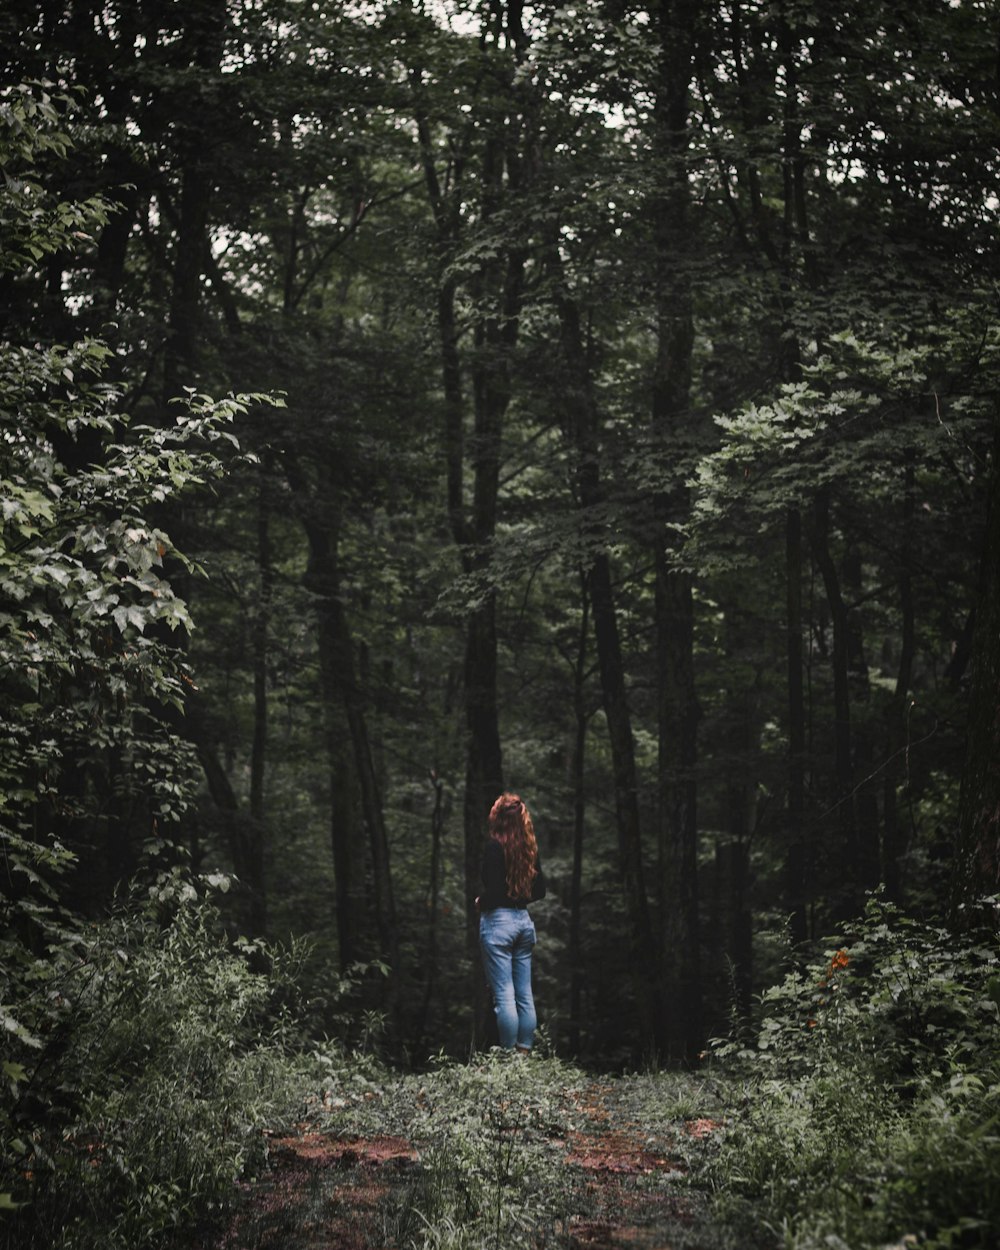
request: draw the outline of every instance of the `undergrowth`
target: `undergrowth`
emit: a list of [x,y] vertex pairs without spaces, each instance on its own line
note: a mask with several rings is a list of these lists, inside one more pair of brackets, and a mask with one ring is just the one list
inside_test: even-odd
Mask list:
[[[624,1224],[666,1218],[655,1200],[670,1191],[680,1195],[668,1238],[676,1250],[697,1242],[691,1211],[698,1197],[689,1183],[703,1144],[684,1130],[685,1121],[719,1110],[714,1083],[682,1073],[647,1074],[598,1080],[552,1055],[527,1059],[496,1049],[461,1063],[442,1057],[428,1072],[415,1077],[373,1073],[367,1086],[346,1086],[344,1073],[321,1094],[324,1105],[334,1108],[316,1124],[336,1138],[394,1133],[416,1145],[420,1165],[406,1171],[366,1232],[370,1247],[396,1246],[403,1250],[482,1250],[573,1245],[576,1227],[586,1239],[606,1225],[616,1204]],[[617,1164],[602,1162],[602,1148],[612,1137],[621,1156]],[[661,1156],[662,1169],[644,1167],[643,1152]]]
[[569,1092],[584,1079],[579,1073],[556,1060],[524,1059],[495,1049],[465,1065],[442,1059],[433,1072],[397,1082],[388,1102],[397,1104],[397,1112],[382,1104],[381,1123],[395,1123],[420,1144],[422,1164],[403,1201],[386,1211],[377,1242],[426,1250],[462,1250],[469,1248],[536,1245],[562,1209],[565,1185],[561,1153],[551,1139],[566,1127]]
[[49,979],[34,987],[34,994],[52,1005],[36,1037],[5,1065],[1,1124],[5,1139],[0,1187],[11,1195],[11,1207],[0,1220],[0,1246],[21,1250],[108,1250],[183,1243],[196,1225],[229,1199],[236,1179],[264,1163],[262,1127],[288,1117],[300,1100],[304,1076],[294,1056],[296,1036],[283,1002],[294,992],[295,954],[231,944],[201,886],[181,873],[160,879],[143,900],[132,899],[110,918],[75,935],[70,958],[52,964]]
[[632,1149],[670,1156],[666,1170],[630,1176],[621,1193],[669,1195],[679,1215],[669,1227],[670,1245],[796,1250],[994,1250],[1000,1243],[1000,977],[995,936],[954,936],[874,900],[859,926],[765,994],[758,1032],[717,1043],[704,1074],[654,1073],[597,1081],[557,1058],[491,1051],[464,1064],[442,1059],[421,1075],[392,1073],[377,1056],[377,1020],[368,1021],[366,1052],[348,1054],[335,1043],[305,1045],[296,1022],[296,954],[230,942],[200,884],[178,873],[71,942],[34,993],[47,1007],[25,1015],[37,1034],[4,1064],[0,1188],[19,1204],[0,1218],[0,1250],[117,1250],[190,1245],[266,1162],[267,1136],[261,1131],[306,1120],[332,1139],[397,1133],[420,1152],[366,1228],[369,1245],[410,1250],[491,1250],[568,1245],[574,1220],[607,1216],[608,1187],[595,1186],[569,1161],[575,1145],[619,1133]]
[[913,920],[874,899],[859,930],[827,950],[821,960],[792,974],[764,995],[764,1017],[757,1037],[718,1044],[715,1053],[736,1081],[725,1128],[709,1168],[717,1216],[739,1244],[780,1245],[790,1250],[853,1250],[902,1245],[936,1250],[987,1250],[1000,1244],[1000,1070],[997,945],[993,935],[961,936]]

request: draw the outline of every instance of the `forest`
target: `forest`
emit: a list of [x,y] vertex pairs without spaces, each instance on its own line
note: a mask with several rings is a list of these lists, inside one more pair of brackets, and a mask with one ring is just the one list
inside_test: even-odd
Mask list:
[[[574,1080],[607,1078],[641,1124],[666,1116],[710,1126],[689,1174],[710,1222],[669,1234],[680,1246],[996,1247],[1000,1218],[1000,230],[1000,15],[991,0],[333,0],[7,0],[0,15],[0,915],[0,1247],[270,1247],[265,1234],[208,1242],[239,1181],[267,1165],[264,1130],[299,1119],[305,1089],[349,1132],[374,1133],[371,1106],[500,1100],[492,1164],[448,1138],[415,1183],[414,1216],[360,1244],[431,1249],[592,1244],[558,1213],[554,1172],[534,1224],[515,1213]],[[539,1048],[511,1094],[479,957],[476,900],[490,804],[509,790],[531,807],[549,889],[534,905]],[[515,1169],[506,1107],[524,1095],[526,1156]]]

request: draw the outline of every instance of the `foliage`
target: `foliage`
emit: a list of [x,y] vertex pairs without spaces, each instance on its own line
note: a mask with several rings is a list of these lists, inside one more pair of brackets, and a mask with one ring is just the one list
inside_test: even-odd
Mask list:
[[[768,403],[751,403],[738,412],[715,416],[723,434],[719,448],[698,461],[691,555],[703,560],[718,555],[745,560],[753,553],[753,536],[767,531],[790,507],[803,505],[817,485],[836,486],[841,501],[877,500],[892,506],[902,495],[900,470],[907,452],[918,454],[925,477],[950,456],[963,457],[989,429],[987,395],[962,393],[949,397],[953,417],[944,423],[932,380],[951,364],[978,351],[994,357],[996,332],[986,291],[973,294],[951,337],[936,327],[925,329],[920,345],[905,344],[884,328],[881,340],[867,339],[850,330],[828,331],[821,346],[813,342],[803,353],[799,380],[782,384]],[[718,532],[704,547],[698,540],[737,515],[744,516],[749,532],[730,535],[730,547],[722,546]]]
[[53,95],[43,85],[19,84],[5,87],[0,94],[0,154],[6,179],[0,202],[0,236],[4,241],[0,254],[0,273],[21,273],[49,255],[68,249],[78,251],[81,243],[93,243],[91,232],[106,224],[113,205],[103,196],[94,196],[79,202],[52,199],[39,178],[39,164],[47,158],[65,160],[73,142],[61,123],[60,113],[72,100],[64,93]]
[[540,1130],[554,1123],[563,1095],[566,1074],[559,1064],[533,1064],[507,1052],[494,1050],[469,1065],[448,1064],[423,1085],[422,1118],[414,1127],[417,1134],[427,1139],[426,1174],[412,1196],[410,1209],[403,1213],[401,1231],[425,1250],[478,1246],[529,1245],[554,1216],[560,1187],[547,1153],[544,1134]]
[[[137,867],[140,838],[151,855],[176,855],[161,834],[191,806],[193,752],[171,725],[194,682],[171,634],[194,626],[167,572],[191,567],[153,516],[171,502],[218,479],[238,447],[229,427],[234,417],[265,396],[234,396],[220,402],[191,391],[169,417],[140,424],[121,411],[123,386],[107,380],[113,353],[89,337],[70,343],[0,342],[0,724],[0,844],[5,872],[0,887],[0,1026],[6,1039],[0,1123],[4,1168],[0,1206],[25,1209],[0,1230],[14,1244],[89,1244],[104,1237],[133,1246],[184,1220],[216,1195],[249,1157],[252,1098],[241,1107],[228,1078],[271,1077],[279,1054],[240,1058],[271,988],[219,945],[192,885],[168,880],[142,908],[88,928],[76,911],[96,886],[102,894]],[[63,203],[34,179],[43,157],[64,160],[71,146],[56,103],[43,89],[15,88],[0,99],[0,156],[6,168],[0,211],[5,227],[0,270],[17,272],[55,253],[67,257],[93,241],[86,231],[106,224],[110,207],[100,199]],[[105,1203],[118,1222],[101,1231]],[[141,828],[139,839],[122,836],[129,825]]]
[[[178,819],[191,799],[191,751],[165,722],[165,709],[181,710],[194,682],[169,634],[193,628],[190,615],[166,573],[171,562],[176,572],[187,563],[153,515],[165,505],[219,478],[237,445],[230,428],[233,417],[268,397],[246,394],[218,401],[190,391],[172,417],[150,425],[133,422],[120,409],[124,388],[105,379],[112,353],[100,340],[83,339],[70,345],[0,343],[0,510],[0,667],[5,677],[0,703],[4,747],[0,769],[0,828],[11,869],[35,881],[40,859],[65,862],[65,847],[55,834],[97,817],[108,829],[127,819],[126,804],[134,793],[145,803],[146,837]],[[44,151],[64,153],[70,142],[49,97],[22,89],[5,93],[0,151],[30,165]],[[21,212],[11,243],[44,251],[69,247],[83,232],[60,233],[51,223],[47,197],[34,187],[31,211]],[[97,226],[107,218],[103,204],[62,205],[75,225]],[[3,200],[17,203],[31,182],[11,177]],[[6,905],[24,912],[16,890]]]
[[744,1080],[711,1169],[719,1212],[729,1224],[762,1239],[767,1228],[795,1248],[833,1244],[864,1248],[915,1238],[914,1244],[987,1246],[1000,1214],[1000,1058],[996,1038],[1000,997],[997,948],[991,934],[961,937],[912,919],[874,899],[862,924],[818,962],[793,972],[764,995],[764,1016],[753,1047],[735,1040],[716,1045],[716,1053]]
[[[74,959],[51,960],[32,988],[36,996],[52,1004],[52,1017],[31,1053],[20,1063],[7,1063],[3,1103],[4,1176],[18,1210],[0,1226],[0,1244],[13,1247],[140,1247],[189,1237],[191,1229],[231,1197],[235,1180],[263,1163],[266,1153],[262,1127],[277,1125],[296,1108],[303,1075],[289,1057],[295,1036],[288,1008],[298,956],[234,946],[225,938],[218,912],[208,897],[229,883],[194,880],[177,870],[157,878],[147,890],[124,897],[113,915],[77,936]],[[252,972],[248,959],[267,956],[268,972]]]

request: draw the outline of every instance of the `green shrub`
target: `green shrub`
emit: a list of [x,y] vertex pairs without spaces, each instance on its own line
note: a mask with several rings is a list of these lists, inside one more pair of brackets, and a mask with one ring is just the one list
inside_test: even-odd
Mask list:
[[[9,1123],[31,1126],[2,1182],[24,1205],[0,1225],[0,1245],[81,1250],[91,1247],[137,1247],[179,1241],[231,1196],[236,1179],[265,1161],[263,1124],[272,1125],[294,1109],[303,1080],[291,1056],[294,1034],[284,1012],[273,1005],[290,986],[294,957],[234,948],[226,939],[214,907],[183,873],[160,879],[139,907],[133,898],[110,919],[94,927],[74,968],[40,989],[64,1000],[60,1024],[46,1039],[31,1070],[24,1064],[8,1111]],[[270,961],[267,973],[250,970],[247,954]]]
[[1000,1072],[994,1067],[990,1081],[967,1071],[953,1071],[949,1078],[927,1083],[925,1091],[899,1121],[889,1145],[882,1184],[873,1197],[873,1215],[878,1227],[898,1229],[917,1237],[920,1244],[931,1247],[968,1246],[996,1246],[1000,1219]]
[[825,951],[821,961],[793,973],[763,997],[764,1014],[755,1046],[726,1041],[714,1049],[742,1080],[710,1168],[718,1217],[750,1241],[781,1241],[788,1247],[877,1247],[910,1237],[913,1245],[981,1247],[996,1245],[992,1229],[1000,1226],[1000,1107],[996,947],[991,935],[960,936],[918,922],[875,900],[856,932]]

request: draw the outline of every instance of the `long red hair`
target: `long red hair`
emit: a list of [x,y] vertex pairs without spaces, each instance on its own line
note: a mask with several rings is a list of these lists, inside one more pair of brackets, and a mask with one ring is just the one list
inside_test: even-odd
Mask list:
[[530,898],[533,880],[537,873],[537,843],[529,810],[517,794],[503,793],[494,803],[489,816],[489,835],[500,844],[504,851],[507,889],[510,899]]

